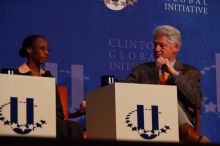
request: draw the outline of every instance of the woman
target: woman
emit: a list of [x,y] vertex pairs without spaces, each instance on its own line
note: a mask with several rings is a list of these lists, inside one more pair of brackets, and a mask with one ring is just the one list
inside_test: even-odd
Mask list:
[[[26,57],[27,58],[27,62],[21,65],[15,72],[16,74],[25,75],[37,76],[46,77],[52,77],[51,73],[48,71],[44,71],[41,67],[47,60],[49,53],[50,50],[48,46],[48,42],[44,36],[38,35],[30,35],[23,40],[22,47],[19,51],[19,55],[22,57]],[[56,109],[57,137],[63,139],[82,139],[82,130],[81,126],[77,123],[73,121],[69,121],[65,120],[64,122],[64,118],[63,111],[60,98],[58,92],[57,88],[56,91]]]

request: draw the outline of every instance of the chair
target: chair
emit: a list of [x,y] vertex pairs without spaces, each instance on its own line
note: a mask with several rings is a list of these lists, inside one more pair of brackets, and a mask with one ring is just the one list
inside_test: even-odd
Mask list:
[[[64,116],[64,120],[69,120],[67,119],[75,118],[85,115],[85,112],[79,111],[77,111],[73,113],[69,113],[68,108],[68,91],[66,86],[59,86],[58,89],[59,96],[60,96],[63,109]],[[83,134],[84,140],[86,137],[86,132],[84,132]]]
[[58,89],[59,96],[60,96],[63,109],[64,116],[64,120],[68,120],[69,116],[68,115],[69,111],[68,113],[68,93],[67,95],[68,91],[67,93],[67,87],[63,86],[59,86]]
[[209,143],[211,142],[209,138],[207,136],[203,135],[201,135],[200,130],[200,117],[201,107],[199,106],[195,106],[190,108],[189,109],[189,110],[193,115],[195,119],[194,122],[195,123],[194,128],[192,127],[188,124],[184,124],[181,126],[180,127],[180,142],[187,143]]
[[188,109],[193,116],[194,116],[194,120],[195,128],[194,128],[196,133],[199,135],[200,135],[200,119],[201,107],[199,106],[194,105],[196,106],[192,107],[188,107]]
[[201,111],[201,107],[195,106],[194,105],[194,109],[195,123],[195,131],[200,135],[201,135],[200,131],[201,133],[200,128],[200,118],[201,114],[200,116]]
[[68,108],[68,91],[66,86],[60,86],[59,85],[58,90],[60,96],[63,109],[64,116],[64,120],[69,120],[67,119],[75,118],[85,115],[85,112],[79,111],[77,111],[73,113],[69,113]]

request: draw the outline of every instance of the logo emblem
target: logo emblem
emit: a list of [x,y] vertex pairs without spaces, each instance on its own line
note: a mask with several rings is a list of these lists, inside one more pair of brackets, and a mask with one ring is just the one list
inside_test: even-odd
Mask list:
[[[34,100],[30,98],[27,98],[26,101],[18,101],[17,97],[11,97],[9,102],[2,105],[0,105],[0,121],[2,121],[3,122],[5,126],[10,126],[13,131],[18,134],[24,135],[34,131],[35,128],[42,128],[42,125],[46,124],[46,122],[45,120],[41,120],[37,122],[34,122],[34,108],[37,108],[37,105],[34,105]],[[26,123],[19,123],[18,118],[19,120],[18,113],[18,107],[19,105],[23,106],[26,105]],[[8,116],[4,113],[10,113],[9,117],[6,117]],[[11,112],[8,112],[9,111]]]
[[110,9],[113,10],[121,10],[127,7],[128,6],[132,5],[132,6],[137,2],[139,1],[135,0],[104,0],[105,5]]
[[[142,105],[137,105],[137,109],[132,111],[126,115],[125,121],[127,125],[127,127],[131,128],[131,131],[137,132],[140,136],[141,138],[146,139],[148,140],[153,139],[162,134],[166,134],[169,129],[170,131],[170,126],[168,125],[164,125],[163,127],[159,127],[159,114],[161,114],[162,113],[158,111],[158,106],[151,106],[151,109],[144,109],[144,106]],[[151,116],[152,122],[152,128],[146,129],[145,128],[145,122],[144,113],[146,112],[151,112],[152,118]],[[136,123],[137,123],[137,125],[133,124]],[[145,119],[149,119],[151,118],[147,118]],[[149,120],[148,121],[149,123]]]

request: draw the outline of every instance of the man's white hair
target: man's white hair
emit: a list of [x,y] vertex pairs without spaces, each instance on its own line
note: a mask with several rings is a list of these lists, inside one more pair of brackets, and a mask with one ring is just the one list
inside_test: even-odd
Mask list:
[[179,48],[180,48],[182,44],[181,35],[180,31],[174,27],[169,25],[163,25],[156,27],[154,30],[154,38],[158,36],[159,35],[163,35],[167,36],[170,42],[170,43],[174,43],[178,44]]

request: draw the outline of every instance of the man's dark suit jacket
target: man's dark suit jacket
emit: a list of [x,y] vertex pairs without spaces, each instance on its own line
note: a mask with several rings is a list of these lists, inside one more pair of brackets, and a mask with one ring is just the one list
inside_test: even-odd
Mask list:
[[[192,66],[185,64],[183,64],[179,61],[177,59],[174,65],[174,69],[179,72],[178,76],[174,79],[173,77],[169,76],[169,78],[166,84],[169,85],[176,85],[178,90],[178,102],[179,104],[183,109],[186,113],[190,120],[193,120],[193,118],[190,111],[189,112],[189,107],[196,106],[200,107],[204,98],[200,87],[201,74],[199,70]],[[148,63],[140,64],[133,69],[132,74],[131,72],[125,81],[125,82],[132,83],[154,84],[160,84],[159,81],[159,71],[156,66],[155,62],[152,62]]]

